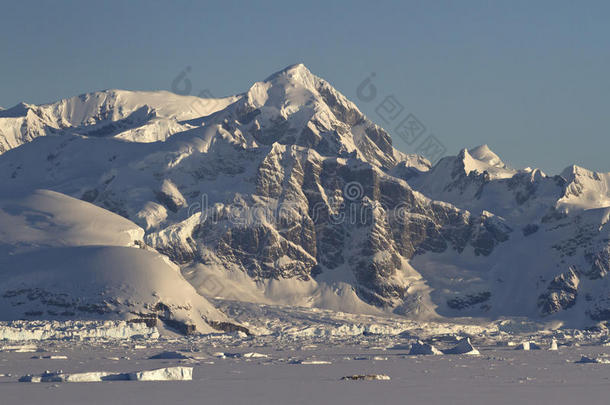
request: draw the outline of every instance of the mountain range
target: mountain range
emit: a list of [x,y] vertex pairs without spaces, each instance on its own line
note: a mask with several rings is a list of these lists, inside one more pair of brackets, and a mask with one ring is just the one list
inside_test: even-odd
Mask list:
[[329,84],[298,63],[274,74],[241,94],[216,100],[163,92],[104,91],[86,94],[45,105],[20,104],[0,111],[0,298],[3,302],[2,319],[118,317],[134,320],[157,319],[171,328],[206,331],[212,328],[238,328],[205,297],[326,308],[355,313],[391,313],[422,319],[523,317],[582,328],[610,320],[610,232],[610,175],[572,166],[555,176],[533,168],[512,169],[486,145],[465,149],[432,164],[423,157],[395,150],[390,135]]

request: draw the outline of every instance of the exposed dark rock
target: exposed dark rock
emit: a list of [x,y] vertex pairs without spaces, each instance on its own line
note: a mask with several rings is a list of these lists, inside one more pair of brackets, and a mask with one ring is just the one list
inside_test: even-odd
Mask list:
[[486,292],[475,293],[453,298],[448,300],[447,303],[448,307],[455,309],[462,310],[487,301],[491,298],[491,292],[485,291]]
[[172,329],[184,335],[193,335],[196,331],[196,326],[185,322],[167,318],[160,318],[167,327]]
[[158,322],[158,318],[156,316],[152,317],[143,317],[131,319],[126,322],[131,323],[140,323],[144,324],[148,327],[151,328],[157,326]]
[[155,194],[157,201],[171,211],[175,213],[176,212],[181,208],[181,205],[171,196],[161,191],[157,191]]
[[605,246],[602,250],[596,253],[589,253],[585,255],[585,259],[591,266],[589,271],[584,274],[591,279],[597,279],[604,278],[610,271],[610,246]]
[[228,333],[237,332],[242,332],[249,336],[253,336],[249,329],[240,325],[234,324],[229,322],[211,321],[206,322],[215,329],[223,331]]
[[89,202],[94,202],[98,196],[99,195],[99,191],[96,189],[93,189],[85,191],[81,197],[81,200]]
[[528,236],[533,234],[537,232],[539,229],[539,225],[535,224],[529,224],[524,227],[523,226],[522,232],[524,236]]
[[558,312],[572,307],[576,302],[578,294],[578,287],[580,280],[577,271],[571,267],[569,270],[557,276],[550,282],[546,292],[539,297],[538,304],[542,314],[546,315]]

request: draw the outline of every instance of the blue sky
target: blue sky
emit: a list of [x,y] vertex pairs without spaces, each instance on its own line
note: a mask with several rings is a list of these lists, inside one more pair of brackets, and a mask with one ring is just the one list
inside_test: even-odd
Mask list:
[[[514,167],[536,166],[555,174],[572,162],[598,171],[610,171],[609,149],[610,46],[610,2],[518,1],[503,2],[455,1],[387,2],[382,0],[361,2],[283,2],[165,2],[147,1],[111,2],[25,1],[4,3],[0,15],[0,48],[2,52],[0,105],[6,108],[20,102],[43,103],[78,94],[108,88],[154,90],[171,88],[172,80],[189,65],[191,69],[188,76],[195,94],[204,89],[217,96],[243,92],[253,83],[290,64],[302,62],[359,105],[369,117],[392,132],[394,124],[386,125],[375,110],[385,97],[391,96],[413,115],[453,154],[463,148],[485,143]],[[358,84],[374,72],[373,84],[378,91],[376,99],[366,102],[357,97]],[[416,149],[395,136],[397,147],[409,153]]]

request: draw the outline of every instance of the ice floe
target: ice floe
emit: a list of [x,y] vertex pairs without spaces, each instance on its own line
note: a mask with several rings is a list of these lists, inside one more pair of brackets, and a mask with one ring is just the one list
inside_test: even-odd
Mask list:
[[128,380],[133,381],[187,381],[192,380],[192,367],[170,367],[152,370],[148,370],[126,373],[119,373],[100,371],[77,373],[46,372],[40,375],[27,375],[20,378],[19,382],[30,382],[34,383],[47,382],[92,382]]
[[149,370],[129,373],[129,380],[142,381],[188,381],[192,380],[193,368],[191,367],[169,367],[153,370]]
[[525,351],[534,350],[541,350],[541,347],[537,344],[533,342],[529,341],[524,341],[515,347],[515,350],[521,350]]

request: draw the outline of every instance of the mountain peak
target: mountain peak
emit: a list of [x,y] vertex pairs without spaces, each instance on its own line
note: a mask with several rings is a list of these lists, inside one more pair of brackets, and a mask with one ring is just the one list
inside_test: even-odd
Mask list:
[[468,150],[470,156],[477,160],[484,162],[491,166],[502,168],[506,168],[506,166],[499,157],[499,156],[492,151],[487,144],[485,144],[472,148]]
[[32,106],[23,102],[21,102],[10,108],[4,110],[0,109],[0,118],[11,118],[24,117]]
[[610,173],[601,173],[586,169],[576,165],[571,165],[562,171],[561,175],[566,181],[564,196],[558,202],[558,206],[573,207],[584,209],[603,208],[610,207]]
[[[95,254],[91,277],[105,274],[107,256],[120,278],[108,280],[124,283],[123,265],[138,283],[146,277],[148,267],[166,269],[149,257],[120,260],[113,251],[146,245],[178,262],[199,293],[233,299],[248,297],[273,304],[339,305],[348,310],[370,304],[401,314],[496,317],[514,314],[535,316],[572,307],[572,303],[556,298],[565,292],[575,296],[571,275],[555,277],[571,264],[582,266],[585,280],[577,294],[602,297],[595,303],[580,299],[565,317],[588,316],[589,306],[604,316],[609,312],[608,290],[602,279],[609,269],[610,174],[594,173],[572,165],[565,173],[576,177],[572,182],[545,176],[538,170],[512,170],[486,145],[461,150],[458,156],[445,156],[432,169],[424,159],[395,151],[388,133],[367,119],[358,108],[327,81],[311,73],[303,64],[292,65],[253,85],[247,93],[223,99],[207,99],[164,92],[129,92],[110,89],[42,106],[29,106],[26,119],[0,119],[0,153],[18,145],[17,150],[0,155],[0,192],[6,194],[44,187],[72,196],[41,199],[26,212],[48,205],[53,222],[14,216],[10,197],[0,199],[0,228],[17,232],[8,246],[0,239],[0,254],[24,247],[23,240],[37,253],[43,240],[79,250],[86,236],[114,240],[119,229],[131,230],[122,245]],[[97,230],[101,214],[89,215],[84,200],[138,222],[145,230],[111,216],[109,225]],[[170,304],[183,305],[183,295],[167,303],[164,290],[155,299],[138,301],[161,309]],[[79,214],[88,221],[74,222],[75,247],[66,245],[68,234],[55,235]],[[61,261],[49,268],[62,282],[77,273],[64,271]],[[168,285],[184,295],[184,280],[169,280]],[[273,284],[279,280],[295,287],[287,295]],[[22,223],[36,231],[25,240],[20,239]],[[14,277],[10,266],[5,266],[17,289],[23,277]],[[41,288],[51,284],[39,284],[36,276],[26,288]],[[35,264],[37,269],[51,257],[40,254]],[[149,283],[145,291],[147,296],[162,283]],[[67,219],[63,221],[51,202],[57,202]],[[156,253],[132,249],[138,256]],[[78,281],[87,279],[86,273],[80,271]],[[220,289],[210,287],[209,276]],[[2,308],[14,309],[9,300]],[[519,290],[518,300],[509,292]],[[95,296],[104,288],[98,283]]]
[[315,75],[302,63],[298,63],[289,66],[271,75],[261,82],[255,83],[264,87],[291,88],[299,88],[314,92],[315,93],[318,86],[322,79]]
[[313,76],[310,70],[302,63],[298,63],[287,66],[279,71],[274,73],[265,79],[264,82],[270,82],[279,77],[286,77],[291,79],[295,79]]
[[572,180],[576,175],[591,172],[589,170],[574,164],[567,167],[562,171],[560,175],[566,179],[568,180]]
[[325,80],[310,72],[308,68],[299,63],[287,67],[264,80],[254,83],[239,102],[230,107],[224,114],[212,117],[205,125],[218,125],[225,120],[238,123],[241,127],[235,139],[250,145],[269,145],[274,142],[285,144],[293,144],[314,149],[319,153],[326,156],[356,156],[376,165],[386,168],[394,167],[397,162],[389,134],[366,118],[354,103],[350,101]]
[[271,75],[264,80],[254,83],[246,94],[246,100],[253,108],[260,108],[264,106],[273,108],[273,111],[268,111],[268,113],[281,113],[282,110],[290,110],[291,113],[301,109],[303,106],[314,103],[317,98],[317,86],[320,81],[318,77],[314,75],[301,63],[289,66]]
[[456,165],[468,175],[472,172],[480,173],[487,172],[491,178],[503,178],[512,177],[516,172],[508,167],[502,161],[486,144],[469,149],[462,149],[454,160]]

